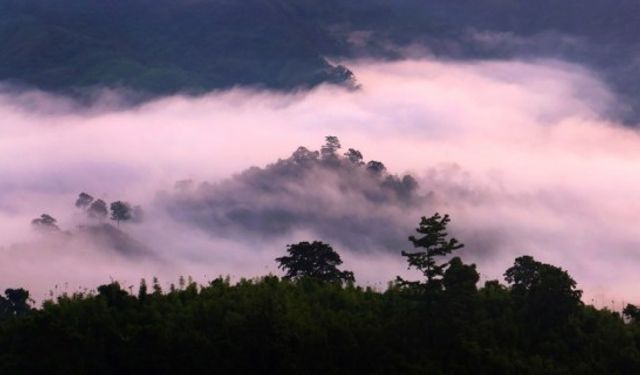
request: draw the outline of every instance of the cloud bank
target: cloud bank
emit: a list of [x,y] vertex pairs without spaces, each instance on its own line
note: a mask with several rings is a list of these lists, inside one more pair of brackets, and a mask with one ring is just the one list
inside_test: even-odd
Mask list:
[[[0,96],[0,227],[2,231],[2,285],[21,285],[46,291],[55,284],[94,285],[114,276],[135,283],[139,277],[156,275],[176,280],[178,274],[190,274],[197,278],[227,274],[251,276],[276,271],[273,258],[284,251],[284,245],[298,240],[317,239],[333,242],[362,283],[381,283],[405,271],[398,252],[420,217],[438,211],[452,214],[452,233],[467,245],[462,256],[477,263],[485,278],[498,278],[517,255],[528,254],[568,269],[591,298],[640,299],[637,291],[640,237],[635,228],[640,206],[640,179],[635,172],[640,161],[640,137],[635,130],[618,125],[605,117],[615,106],[616,98],[586,69],[556,61],[450,62],[416,60],[391,63],[361,62],[350,64],[363,87],[356,92],[325,85],[311,91],[287,94],[237,89],[196,98],[170,97],[128,110],[109,110],[108,104],[78,111],[62,99],[37,93]],[[153,250],[158,259],[134,260],[94,246],[49,246],[34,239],[28,223],[44,211],[56,217],[61,227],[71,230],[83,222],[72,206],[79,191],[90,191],[106,200],[126,199],[144,205],[147,220],[144,224],[124,226],[124,230]],[[377,179],[369,180],[365,170],[350,174],[317,166],[310,169],[292,169],[304,175],[301,179],[287,177],[288,158],[300,145],[315,150],[328,134],[337,135],[345,146],[359,149],[368,159],[381,160],[390,172],[417,178],[416,200],[395,198],[373,204],[363,192],[384,190]],[[176,181],[194,180],[195,192],[180,196],[173,187]],[[243,213],[263,213],[258,218]],[[353,240],[344,234],[354,230]]]

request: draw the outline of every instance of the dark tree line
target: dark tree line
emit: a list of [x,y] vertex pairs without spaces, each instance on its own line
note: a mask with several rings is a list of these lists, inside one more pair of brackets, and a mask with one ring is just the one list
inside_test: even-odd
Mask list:
[[575,280],[563,269],[526,256],[518,257],[504,275],[505,284],[493,279],[478,287],[479,275],[475,267],[452,253],[464,246],[446,232],[450,217],[437,214],[421,220],[416,235],[409,238],[415,250],[402,252],[409,267],[422,271],[422,280],[410,281],[399,278],[382,291],[355,285],[353,272],[340,269],[342,258],[330,245],[317,241],[287,245],[287,254],[275,260],[286,275],[282,278],[270,275],[233,284],[220,277],[203,286],[181,277],[177,286],[172,285],[165,291],[156,278],[149,287],[143,279],[135,295],[115,282],[98,287],[96,292],[64,294],[34,310],[29,304],[28,291],[10,288],[0,300],[0,373],[14,374],[174,374],[179,373],[268,374],[640,374],[640,309],[629,304],[623,314],[582,304]]

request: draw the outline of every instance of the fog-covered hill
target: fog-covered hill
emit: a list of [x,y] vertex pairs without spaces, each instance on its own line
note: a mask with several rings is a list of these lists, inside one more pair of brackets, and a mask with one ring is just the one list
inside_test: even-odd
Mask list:
[[571,0],[510,1],[488,0],[399,0],[395,1],[317,0],[120,0],[108,1],[86,0],[0,0],[0,80],[56,91],[83,93],[88,88],[105,86],[131,89],[139,94],[156,96],[180,91],[193,93],[239,85],[286,89],[312,86],[322,82],[352,82],[350,72],[328,61],[364,56],[398,58],[409,53],[408,47],[441,57],[460,59],[513,58],[560,58],[585,64],[600,74],[624,98],[619,107],[627,119],[634,119],[640,103],[640,50],[637,36],[640,30],[640,5],[637,1]]

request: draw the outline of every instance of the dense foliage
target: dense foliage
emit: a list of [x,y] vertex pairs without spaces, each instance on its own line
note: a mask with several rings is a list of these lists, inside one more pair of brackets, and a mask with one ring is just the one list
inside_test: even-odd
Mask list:
[[323,82],[344,82],[350,80],[350,72],[342,67],[332,65],[321,56],[316,46],[321,35],[297,16],[284,3],[259,0],[240,1],[128,0],[124,1],[70,0],[55,1],[29,0],[0,0],[0,79],[32,85],[47,90],[80,94],[93,87],[127,88],[144,94],[163,95],[180,91],[198,93],[211,89],[245,85],[284,88],[311,86]]
[[617,314],[579,305],[568,315],[534,317],[542,324],[531,324],[532,308],[528,299],[522,300],[509,288],[492,281],[477,291],[474,284],[451,284],[443,291],[425,295],[394,285],[382,293],[368,288],[304,279],[294,282],[268,276],[254,280],[244,280],[232,286],[228,280],[218,279],[205,286],[191,284],[162,294],[158,288],[151,294],[130,295],[117,284],[100,286],[96,295],[63,296],[26,315],[7,319],[0,326],[0,372],[4,374],[37,373],[60,374],[292,373],[298,374],[363,373],[530,374],[632,374],[640,372],[640,325],[627,325]]
[[285,279],[291,279],[310,278],[326,282],[354,282],[355,279],[352,271],[342,271],[337,268],[342,262],[340,255],[328,244],[319,241],[315,241],[311,243],[305,241],[297,244],[287,246],[287,251],[289,255],[276,258],[280,268],[286,271]]
[[[271,275],[232,284],[228,279],[218,278],[203,286],[181,278],[178,285],[164,292],[155,278],[150,292],[143,279],[136,296],[121,288],[117,282],[98,287],[96,292],[63,295],[45,302],[40,309],[32,309],[28,304],[28,291],[10,288],[0,300],[0,374],[185,374],[190,373],[255,374],[634,374],[640,373],[640,324],[637,307],[630,305],[625,310],[628,322],[617,313],[583,305],[575,282],[566,271],[527,256],[519,257],[505,273],[506,286],[494,280],[477,289],[479,275],[474,265],[465,264],[459,257],[434,261],[440,272],[417,283],[392,283],[383,291],[356,286],[351,279],[317,277],[313,269],[340,265],[339,257],[327,244],[302,242],[288,247],[288,255],[277,260],[296,276],[281,278]],[[451,244],[453,239],[446,239],[446,218],[437,214],[422,221],[418,231],[437,239],[439,244]],[[316,266],[303,261],[306,253]],[[431,257],[447,258],[442,254],[431,252]],[[293,256],[301,262],[288,262]]]

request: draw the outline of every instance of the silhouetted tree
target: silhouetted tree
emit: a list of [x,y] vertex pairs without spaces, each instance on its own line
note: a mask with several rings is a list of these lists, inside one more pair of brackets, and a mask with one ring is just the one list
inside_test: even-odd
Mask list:
[[147,284],[145,279],[144,278],[140,280],[140,282],[138,292],[138,298],[140,301],[144,301],[147,297],[148,293],[148,289]]
[[96,199],[98,200],[93,201],[89,207],[87,211],[88,216],[92,218],[99,219],[101,220],[106,218],[108,214],[107,203],[101,199]]
[[291,159],[299,164],[304,164],[312,162],[317,161],[319,157],[319,151],[311,151],[304,147],[300,146],[292,155]]
[[94,198],[90,195],[84,192],[80,193],[75,203],[75,207],[83,209],[87,209],[94,200]]
[[479,275],[474,264],[468,265],[463,263],[459,257],[454,257],[448,262],[449,266],[444,273],[442,281],[445,290],[455,293],[464,293],[469,294],[474,293],[478,290],[476,285],[479,280]]
[[640,323],[640,308],[632,304],[627,304],[623,310],[623,315],[633,323]]
[[354,164],[359,166],[364,164],[363,160],[363,156],[361,152],[352,148],[349,148],[347,152],[344,155],[350,162]]
[[132,219],[132,210],[130,204],[126,202],[121,201],[117,201],[110,204],[111,211],[111,219],[116,221],[118,225],[122,221],[126,221]]
[[320,152],[323,160],[332,161],[337,160],[337,153],[336,155],[337,150],[341,148],[341,146],[338,137],[334,136],[325,136],[326,143],[321,148]]
[[[436,262],[436,257],[440,257],[448,255],[464,246],[464,245],[454,238],[448,238],[448,234],[446,230],[447,226],[450,221],[449,215],[442,216],[438,212],[428,218],[422,217],[419,226],[416,230],[421,236],[420,237],[410,236],[409,239],[415,248],[424,249],[412,252],[402,251],[402,256],[406,257],[409,264],[408,268],[415,268],[423,273],[427,280],[426,285],[439,288],[441,279],[449,263],[445,262],[440,264]],[[421,282],[408,282],[399,277],[398,280],[401,284],[412,285],[419,285]]]
[[505,279],[509,284],[512,293],[526,313],[526,318],[533,323],[537,321],[545,327],[553,326],[563,323],[581,304],[582,291],[576,289],[576,283],[567,272],[560,268],[552,265],[539,262],[529,255],[516,258],[513,266],[504,273]]
[[34,229],[39,231],[46,232],[59,231],[59,227],[56,224],[57,220],[51,216],[47,214],[43,214],[38,218],[34,219],[31,223]]
[[107,303],[109,305],[117,308],[121,308],[127,304],[127,302],[132,301],[134,297],[129,295],[125,290],[123,290],[118,282],[113,282],[109,284],[102,285],[97,288],[99,298],[103,298]]
[[0,296],[0,319],[5,319],[11,316],[21,316],[26,314],[31,311],[29,294],[27,290],[21,288],[17,289],[6,289],[4,298]]
[[382,174],[386,169],[386,168],[382,162],[372,160],[367,163],[366,167],[367,171],[368,171],[375,174]]
[[152,282],[153,295],[157,296],[162,295],[162,288],[157,277],[153,277]]
[[289,256],[278,257],[276,260],[279,264],[279,268],[286,271],[285,279],[297,279],[307,277],[328,282],[352,282],[355,280],[352,272],[348,271],[341,271],[336,267],[343,263],[338,253],[334,251],[330,245],[319,241],[315,241],[311,243],[305,241],[295,244],[286,246]]

